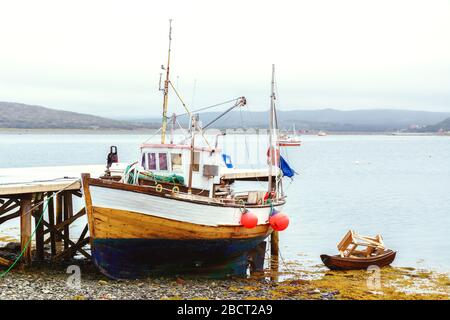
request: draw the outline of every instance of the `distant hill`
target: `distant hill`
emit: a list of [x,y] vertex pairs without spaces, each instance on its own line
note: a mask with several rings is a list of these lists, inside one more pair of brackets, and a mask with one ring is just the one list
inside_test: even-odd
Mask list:
[[67,129],[135,129],[143,126],[138,123],[133,123],[108,119],[101,117],[78,113],[58,110],[37,106],[11,102],[0,102],[0,128],[12,128],[35,129],[39,128],[46,129],[58,129],[62,128]]
[[[411,126],[423,126],[432,125],[444,120],[450,116],[450,112],[433,112],[389,109],[383,109],[343,111],[332,109],[324,109],[320,110],[310,110],[278,111],[279,128],[290,128],[294,123],[297,129],[336,131],[375,132],[395,131],[407,128]],[[219,128],[232,127],[252,127],[263,128],[268,126],[268,112],[249,112],[242,108],[242,111],[234,111],[217,121],[214,126]],[[217,112],[208,112],[199,115],[204,126],[221,114]],[[186,116],[178,119],[180,123],[187,124],[188,120]],[[157,122],[157,119],[147,119],[148,122]]]
[[427,126],[424,129],[423,127],[423,131],[433,132],[437,132],[441,130],[446,131],[450,131],[450,118],[448,118],[436,124]]
[[[433,126],[443,126],[450,117],[450,112],[435,112],[382,109],[342,111],[333,109],[324,109],[320,110],[310,110],[278,111],[278,122],[281,129],[289,129],[295,124],[297,129],[334,131],[339,132],[387,132],[407,129],[412,127],[421,128],[429,128],[435,130]],[[85,114],[58,110],[37,106],[11,102],[0,102],[0,128],[25,128],[58,129],[62,128],[71,129],[124,129],[159,128],[161,122],[160,118],[128,120],[130,121],[116,120]],[[244,108],[237,111],[231,112],[216,122],[212,127],[219,128],[268,128],[268,112],[252,112]],[[220,115],[219,112],[200,113],[200,119],[204,126]],[[188,116],[177,118],[184,127],[188,124]]]

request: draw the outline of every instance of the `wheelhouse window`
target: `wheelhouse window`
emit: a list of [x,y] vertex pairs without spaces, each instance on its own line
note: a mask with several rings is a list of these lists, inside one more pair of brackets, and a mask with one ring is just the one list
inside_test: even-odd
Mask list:
[[147,153],[147,169],[150,170],[156,170],[156,154],[154,153]]
[[181,171],[183,170],[182,163],[182,154],[180,153],[172,153],[171,156],[171,162],[172,170],[175,171]]
[[194,157],[193,165],[193,169],[192,169],[193,171],[198,172],[200,167],[200,152],[194,152],[193,159]]
[[159,170],[168,170],[167,155],[167,153],[159,153]]
[[145,169],[149,169],[147,168],[146,157],[146,153],[142,153],[141,166]]

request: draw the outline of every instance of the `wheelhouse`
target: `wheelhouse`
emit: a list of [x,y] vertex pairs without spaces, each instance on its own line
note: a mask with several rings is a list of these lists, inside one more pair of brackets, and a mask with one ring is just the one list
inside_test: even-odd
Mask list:
[[192,148],[188,145],[164,144],[143,144],[141,147],[141,155],[140,166],[145,170],[163,176],[167,176],[176,175],[182,177],[185,185],[192,188],[213,191],[213,185],[220,182],[219,172],[220,152],[216,150],[204,147],[196,147]]

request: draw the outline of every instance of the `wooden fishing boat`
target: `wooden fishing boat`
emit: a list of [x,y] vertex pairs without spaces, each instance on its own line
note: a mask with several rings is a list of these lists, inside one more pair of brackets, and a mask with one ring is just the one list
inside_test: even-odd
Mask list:
[[349,257],[341,257],[340,255],[336,255],[332,256],[324,254],[320,256],[322,261],[329,269],[334,270],[349,270],[366,269],[371,266],[375,265],[381,268],[385,266],[389,265],[395,260],[396,252],[391,250],[387,250],[376,255],[368,257],[359,257],[355,256]]
[[[203,131],[208,125],[201,127],[197,115],[192,115],[189,137],[175,144],[173,134],[170,138],[170,143],[166,143],[167,109],[167,96],[170,83],[168,65],[164,89],[163,118],[161,133],[161,143],[142,143],[140,160],[127,167],[120,178],[111,177],[110,165],[118,158],[116,153],[108,156],[108,170],[102,178],[92,178],[86,174],[82,174],[82,184],[89,227],[92,258],[101,272],[112,278],[136,278],[164,273],[206,273],[210,276],[246,275],[253,251],[259,251],[265,240],[274,230],[282,230],[288,226],[288,219],[281,211],[285,203],[278,166],[274,155],[280,153],[271,152],[268,161],[267,189],[234,193],[231,187],[239,174],[228,179],[219,173],[223,165],[220,148],[207,143],[205,147],[197,144],[196,137],[204,138]],[[273,74],[270,120],[270,146],[276,149],[271,135],[275,132],[273,125],[275,116]],[[235,104],[224,113],[245,105],[245,97],[236,99]],[[169,58],[171,36],[169,32]],[[111,152],[118,152],[113,147]]]
[[272,231],[268,219],[273,207],[280,211],[285,201],[280,201],[272,206],[268,204],[262,205],[246,205],[246,210],[251,210],[258,218],[259,223],[253,228],[246,228],[241,224],[242,208],[241,203],[225,203],[213,198],[176,193],[169,189],[160,190],[155,187],[130,185],[101,179],[94,179],[84,174],[83,185],[90,230],[92,255],[95,263],[104,274],[114,278],[133,278],[153,274],[169,272],[184,272],[193,269],[205,269],[223,266],[223,273],[236,274],[245,273],[249,263],[243,255],[265,240]]
[[[394,260],[396,255],[395,251],[385,248],[384,242],[382,236],[378,235],[374,237],[362,236],[352,230],[349,230],[339,243],[337,247],[339,251],[339,255],[332,256],[324,254],[320,256],[323,263],[331,270],[343,270],[366,269],[370,266],[374,265],[380,267],[380,268],[391,264]],[[362,250],[357,248],[361,246],[365,248]]]

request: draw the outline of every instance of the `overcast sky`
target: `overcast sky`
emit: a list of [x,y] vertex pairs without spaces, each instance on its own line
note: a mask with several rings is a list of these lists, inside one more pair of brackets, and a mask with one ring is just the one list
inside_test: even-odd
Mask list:
[[[347,0],[245,1],[241,0],[203,1],[172,1],[56,0],[22,1],[0,0],[0,101],[13,101],[112,117],[127,116],[135,118],[157,116],[161,113],[162,95],[158,90],[160,66],[166,63],[168,36],[168,19],[173,18],[172,80],[189,106],[202,107],[243,95],[247,97],[249,110],[266,110],[269,105],[271,63],[277,64],[278,107],[283,110],[334,108],[343,109],[390,108],[438,111],[450,111],[450,0]],[[182,108],[173,94],[169,101],[171,112],[182,112]]]

